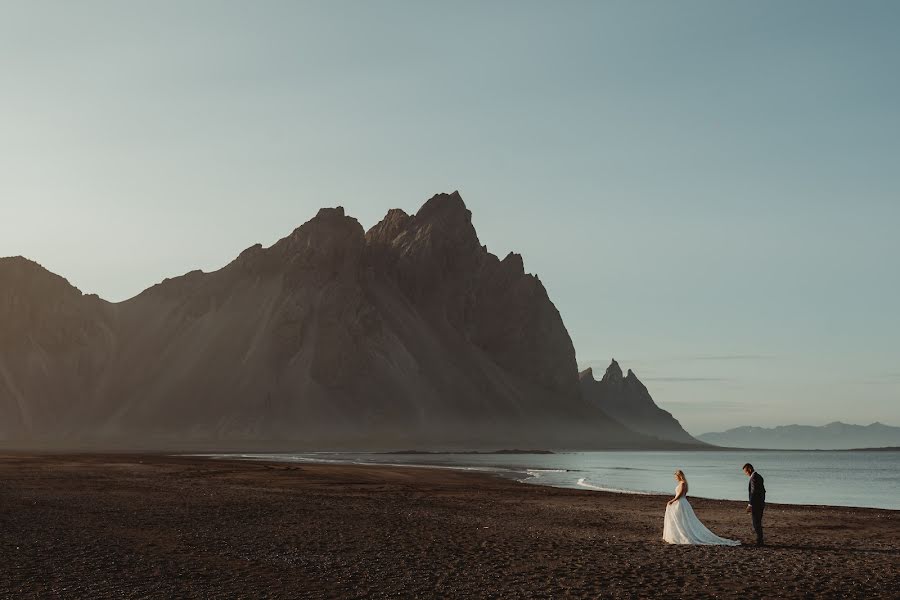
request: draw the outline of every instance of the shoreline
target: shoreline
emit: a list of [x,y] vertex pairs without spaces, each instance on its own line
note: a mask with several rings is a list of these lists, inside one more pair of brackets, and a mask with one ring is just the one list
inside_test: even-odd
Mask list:
[[[575,484],[559,485],[532,482],[540,478],[540,472],[556,472],[577,473],[575,469],[555,469],[536,467],[501,467],[469,465],[448,465],[440,464],[342,460],[338,459],[318,459],[301,457],[288,453],[294,459],[281,461],[268,458],[282,453],[229,453],[207,454],[171,454],[171,456],[182,456],[204,458],[215,460],[243,460],[251,462],[271,462],[277,464],[308,464],[337,465],[435,469],[442,470],[457,470],[463,472],[481,473],[527,485],[561,489],[578,490],[632,496],[670,497],[671,493],[662,491],[642,490],[596,486],[584,483],[585,478],[580,478]],[[777,502],[767,502],[767,507],[782,506],[788,507],[831,508],[854,510],[872,510],[900,512],[900,508],[844,505],[838,504],[820,504]],[[691,499],[697,499],[726,502],[744,502],[740,500],[696,495],[691,494]],[[347,453],[347,454],[381,456],[385,453]],[[444,453],[432,452],[425,455],[456,455],[460,453]],[[322,454],[339,454],[341,453],[322,452]],[[530,454],[525,451],[518,454]],[[467,456],[474,453],[462,453]]]
[[[860,598],[883,597],[900,585],[900,516],[899,511],[771,505],[766,512],[767,547],[668,546],[661,539],[665,497],[527,485],[483,472],[369,465],[264,462],[163,455],[1,455],[0,524],[5,532],[0,545],[0,597],[183,598],[230,597],[308,598],[457,597],[699,597]],[[716,534],[749,543],[753,534],[742,502],[690,498],[699,518]]]
[[286,440],[270,440],[258,442],[236,442],[216,444],[200,441],[194,443],[167,441],[139,443],[124,441],[102,441],[78,443],[62,442],[51,440],[0,440],[0,453],[15,454],[143,454],[148,455],[178,453],[274,453],[349,453],[437,455],[515,455],[528,454],[549,455],[576,452],[702,452],[789,452],[793,453],[816,452],[900,452],[900,447],[826,448],[763,448],[718,446],[706,443],[701,445],[674,443],[657,447],[631,446],[626,445],[609,447],[567,447],[523,449],[511,448],[479,448],[450,446],[442,450],[374,446],[363,449],[353,447],[337,446],[322,450],[323,446],[307,446],[302,443]]

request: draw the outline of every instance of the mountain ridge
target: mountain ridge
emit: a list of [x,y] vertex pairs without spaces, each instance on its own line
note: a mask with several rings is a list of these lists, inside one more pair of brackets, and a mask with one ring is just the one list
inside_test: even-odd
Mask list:
[[367,232],[340,207],[326,208],[267,248],[255,243],[219,270],[207,273],[197,270],[164,280],[117,304],[81,292],[67,281],[24,259],[4,259],[0,271],[0,439],[79,445],[97,442],[154,445],[246,446],[266,440],[316,447],[382,448],[411,447],[552,447],[559,448],[660,447],[665,442],[633,432],[581,397],[572,340],[539,278],[524,272],[522,256],[511,253],[501,260],[481,244],[460,194],[433,195],[414,215],[395,208]]
[[900,427],[894,427],[877,422],[867,425],[855,425],[836,421],[822,426],[799,425],[795,424],[771,427],[743,426],[730,429],[723,432],[711,432],[696,436],[702,441],[720,446],[777,449],[843,450],[900,446]]

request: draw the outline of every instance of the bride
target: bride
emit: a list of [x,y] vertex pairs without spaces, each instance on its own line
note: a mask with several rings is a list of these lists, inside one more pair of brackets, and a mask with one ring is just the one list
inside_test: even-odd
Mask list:
[[674,475],[678,483],[674,498],[668,501],[665,513],[663,536],[664,541],[671,544],[729,545],[740,545],[739,541],[722,538],[716,535],[703,525],[697,517],[687,499],[688,483],[682,471],[678,469]]

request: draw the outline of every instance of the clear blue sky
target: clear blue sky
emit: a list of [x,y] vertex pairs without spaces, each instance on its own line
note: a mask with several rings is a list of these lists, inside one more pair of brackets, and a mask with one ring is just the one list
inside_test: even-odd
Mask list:
[[581,365],[604,366],[614,356],[644,379],[659,404],[675,413],[693,434],[740,425],[883,421],[900,426],[900,315],[900,3],[892,2],[433,2],[0,2],[0,255],[26,254],[88,292],[119,301],[164,278],[196,268],[217,269],[254,242],[271,243],[314,215],[319,206],[342,205],[368,228],[393,206],[412,211],[434,193],[459,189],[472,211],[482,242],[499,255],[515,249],[546,284],[572,335]]

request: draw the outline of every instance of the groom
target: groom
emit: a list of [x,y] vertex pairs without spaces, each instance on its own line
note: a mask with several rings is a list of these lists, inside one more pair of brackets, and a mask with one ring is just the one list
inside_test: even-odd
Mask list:
[[764,485],[764,479],[754,468],[749,462],[743,465],[743,471],[749,478],[749,503],[746,512],[751,513],[752,519],[752,525],[757,537],[757,546],[764,546],[762,521],[765,504],[765,497],[766,491]]

